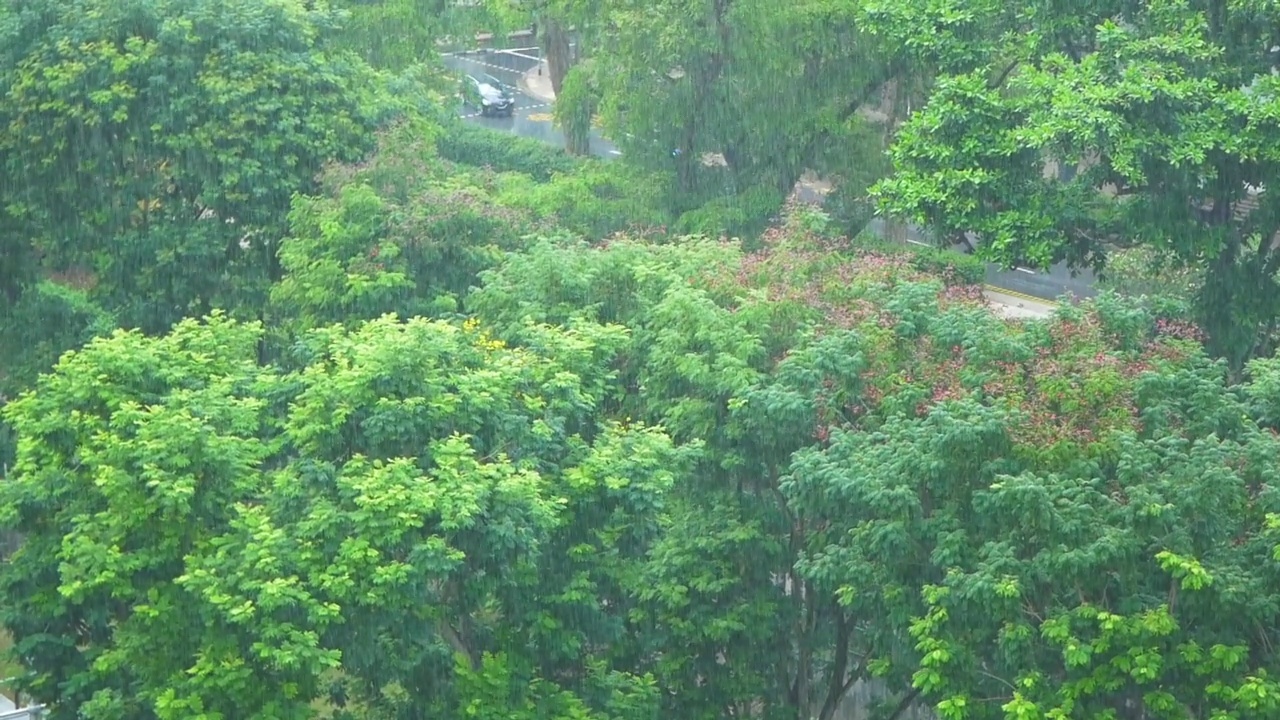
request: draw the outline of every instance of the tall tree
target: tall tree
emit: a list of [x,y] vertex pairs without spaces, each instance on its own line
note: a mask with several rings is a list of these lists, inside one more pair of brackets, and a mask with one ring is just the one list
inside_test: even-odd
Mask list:
[[[884,619],[885,604],[841,605],[836,585],[808,573],[801,561],[832,542],[826,515],[791,503],[785,493],[791,454],[826,440],[812,415],[814,399],[791,396],[779,385],[793,381],[819,384],[813,392],[852,393],[858,388],[829,388],[823,380],[844,373],[859,373],[870,351],[853,332],[836,334],[836,329],[856,320],[861,331],[893,324],[869,309],[883,303],[899,312],[943,297],[972,307],[972,293],[929,280],[901,258],[850,256],[812,235],[800,219],[773,234],[767,251],[747,257],[733,244],[695,241],[658,246],[618,240],[604,248],[544,243],[485,275],[485,286],[470,299],[473,309],[518,343],[528,322],[623,323],[634,333],[619,357],[617,412],[664,425],[675,439],[701,445],[696,472],[669,494],[667,527],[632,585],[637,660],[669,691],[664,712],[690,718],[761,717],[832,720],[856,682],[870,680],[876,657],[910,650]],[[912,597],[904,595],[886,604],[900,619],[909,615]],[[908,708],[912,694],[893,692],[895,702]],[[852,396],[830,399],[834,413]],[[896,690],[905,686],[906,676],[898,670]]]
[[456,312],[479,271],[496,263],[502,252],[519,246],[521,238],[539,227],[528,214],[501,205],[486,190],[450,173],[448,164],[435,154],[434,135],[440,129],[424,121],[400,123],[380,134],[379,151],[359,166],[333,166],[320,175],[323,195],[296,195],[288,215],[290,230],[279,246],[283,275],[271,289],[271,316],[277,329],[299,331],[335,323],[356,324],[392,312],[406,317]]
[[[1243,394],[1231,386],[1223,363],[1208,360],[1182,328],[1104,297],[1097,305],[1023,332],[1007,332],[966,313],[929,313],[909,322],[913,334],[927,327],[933,342],[909,341],[922,364],[892,360],[903,371],[859,420],[833,427],[827,444],[801,450],[791,463],[787,486],[794,506],[828,522],[830,542],[803,560],[807,576],[836,590],[842,602],[894,620],[896,634],[909,633],[915,653],[876,657],[878,671],[903,677],[946,719],[1268,717],[1277,711],[1276,590],[1275,491],[1277,438]],[[1274,368],[1257,375],[1270,388]],[[863,352],[868,361],[894,351]],[[857,381],[879,385],[877,372]],[[807,393],[826,394],[811,380]],[[905,607],[886,602],[908,597]]]
[[492,29],[510,31],[533,28],[548,69],[548,77],[557,96],[561,93],[565,77],[583,54],[584,42],[593,43],[600,8],[597,4],[584,0],[487,0],[483,7],[496,26]]
[[744,258],[733,245],[697,242],[658,247],[615,241],[606,248],[542,245],[489,274],[472,307],[517,339],[524,321],[624,323],[635,335],[619,360],[619,413],[635,414],[704,444],[698,470],[669,496],[670,523],[640,575],[636,624],[656,647],[649,667],[671,694],[667,712],[710,718],[759,711],[764,717],[832,718],[854,683],[886,683],[892,717],[902,717],[916,703],[932,705],[946,718],[1113,717],[1201,717],[1218,710],[1256,719],[1273,712],[1277,661],[1274,545],[1276,384],[1274,360],[1253,366],[1254,383],[1233,389],[1223,368],[1203,356],[1195,330],[1109,298],[1041,324],[1010,325],[983,307],[976,288],[920,276],[900,257],[848,253],[804,229],[823,218],[800,216],[771,237],[766,251]]
[[459,4],[438,0],[338,0],[331,5],[344,11],[339,30],[331,36],[335,46],[357,54],[374,67],[395,71],[402,71],[416,64],[427,63],[438,58],[439,49],[437,43],[448,34],[464,27],[458,16]]
[[370,126],[352,80],[358,66],[326,55],[317,44],[334,20],[328,9],[298,0],[178,2],[168,0],[35,2],[9,3],[0,13],[0,92],[7,98],[0,110],[4,246],[16,272],[4,278],[9,296],[34,280],[41,269],[86,271],[95,277],[94,293],[127,324],[159,330],[186,314],[239,305],[251,297],[259,307],[268,282],[279,274],[275,251],[292,194],[311,188],[315,174],[329,159],[356,159],[371,145]]
[[732,188],[766,187],[781,197],[789,193],[802,172],[828,153],[833,159],[849,151],[843,142],[864,118],[858,110],[879,104],[879,90],[898,70],[885,61],[876,41],[860,31],[855,5],[815,1],[781,4],[752,0],[718,0],[714,3],[665,0],[657,4],[619,0],[602,4],[598,42],[594,44],[597,82],[602,96],[601,115],[612,136],[634,159],[669,168],[674,162],[685,194],[695,189],[701,175],[707,175],[703,192],[721,194],[726,184],[723,170],[702,170],[706,154],[720,155],[726,162]]
[[1280,312],[1279,259],[1275,239],[1280,227],[1280,206],[1273,193],[1280,179],[1277,55],[1280,40],[1271,3],[1199,1],[1007,4],[964,0],[944,3],[868,2],[864,24],[941,74],[929,102],[901,130],[893,151],[897,174],[879,187],[886,208],[934,228],[942,241],[974,237],[980,255],[998,264],[1043,267],[1062,260],[1076,267],[1105,268],[1109,249],[1140,244],[1153,248],[1162,260],[1203,270],[1197,313],[1209,332],[1211,347],[1238,369],[1255,350],[1268,353]]

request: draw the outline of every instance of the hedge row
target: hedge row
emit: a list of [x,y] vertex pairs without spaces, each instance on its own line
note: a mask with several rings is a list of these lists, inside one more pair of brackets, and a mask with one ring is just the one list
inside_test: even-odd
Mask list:
[[563,150],[537,140],[496,131],[469,123],[458,121],[449,124],[437,138],[437,149],[441,157],[460,164],[478,167],[490,167],[497,171],[526,173],[539,182],[547,182],[554,174],[572,172],[580,166],[581,161]]

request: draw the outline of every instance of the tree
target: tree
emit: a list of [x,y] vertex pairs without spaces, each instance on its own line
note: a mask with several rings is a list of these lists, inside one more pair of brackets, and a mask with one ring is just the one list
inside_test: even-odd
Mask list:
[[637,616],[658,648],[650,668],[672,697],[665,711],[709,718],[753,708],[769,717],[832,717],[853,683],[884,683],[891,717],[924,702],[948,718],[1079,716],[1211,716],[1214,709],[1259,718],[1274,712],[1276,581],[1273,529],[1277,402],[1274,360],[1251,365],[1252,383],[1238,388],[1200,349],[1196,330],[1109,296],[1043,324],[1011,325],[984,308],[973,286],[943,284],[912,272],[904,258],[849,252],[811,233],[823,218],[798,214],[772,236],[767,251],[744,258],[733,246],[695,241],[657,247],[616,241],[605,248],[541,245],[488,274],[471,306],[518,342],[521,322],[622,322],[633,329],[633,342],[619,358],[620,412],[662,423],[675,438],[706,442],[697,471],[670,495],[670,522],[641,575]]
[[583,40],[592,43],[599,8],[593,3],[582,0],[490,0],[482,6],[491,22],[495,23],[494,30],[513,30],[533,28],[547,66],[549,79],[556,97],[560,96],[565,78],[583,55]]
[[256,365],[261,328],[214,316],[205,322],[185,321],[163,338],[120,332],[67,356],[34,390],[5,409],[22,438],[16,470],[3,487],[3,527],[23,533],[23,544],[0,572],[4,621],[30,674],[23,690],[51,706],[51,717],[311,717],[316,703],[364,717],[457,717],[478,706],[498,717],[587,720],[652,718],[650,681],[607,664],[617,626],[587,614],[609,612],[627,567],[642,557],[656,527],[652,512],[687,462],[664,434],[648,427],[597,422],[594,410],[607,386],[608,372],[596,363],[626,336],[623,329],[539,330],[543,351],[508,348],[475,325],[384,318],[351,332],[336,328],[314,332],[302,345],[311,355],[302,371],[287,375]]
[[[696,719],[756,712],[775,718],[832,718],[854,682],[871,678],[866,654],[890,645],[895,635],[871,612],[850,612],[838,604],[834,587],[823,587],[806,576],[800,559],[832,541],[816,521],[792,507],[782,492],[790,455],[823,439],[795,404],[772,393],[777,374],[793,371],[806,378],[858,364],[857,346],[848,335],[826,342],[810,334],[857,321],[874,327],[882,318],[870,309],[884,302],[896,310],[943,295],[947,302],[974,303],[972,289],[949,287],[910,269],[907,259],[844,252],[805,229],[804,222],[821,220],[801,215],[770,235],[770,246],[758,255],[744,256],[736,245],[695,239],[661,246],[617,240],[604,247],[543,243],[488,273],[469,305],[514,343],[522,342],[527,322],[625,324],[634,334],[617,359],[619,392],[614,411],[663,425],[676,441],[703,443],[696,471],[669,496],[670,519],[632,588],[637,636],[654,645],[637,657],[670,692],[663,712]],[[874,636],[861,630],[868,622],[879,627]]]
[[1216,3],[1182,0],[1166,3],[1121,2],[1027,7],[978,2],[935,4],[869,3],[865,26],[939,71],[930,101],[901,129],[893,149],[896,174],[879,187],[886,209],[934,228],[944,242],[971,234],[984,258],[1006,265],[1045,267],[1058,261],[1104,269],[1111,248],[1144,244],[1170,260],[1202,269],[1197,316],[1209,332],[1210,347],[1238,370],[1252,353],[1270,354],[1278,314],[1276,276],[1280,261],[1273,239],[1280,228],[1280,214],[1267,189],[1277,185],[1274,60],[1271,7],[1265,3]]
[[566,151],[576,155],[590,155],[590,133],[595,119],[599,101],[598,92],[594,85],[590,72],[581,65],[577,65],[567,72],[556,92],[554,114],[556,122],[562,129],[566,140]]
[[[1275,587],[1274,491],[1276,436],[1247,398],[1273,394],[1230,388],[1224,364],[1208,361],[1195,343],[1178,337],[1189,328],[1158,327],[1154,317],[1104,298],[1095,308],[1067,313],[1047,326],[1009,335],[946,315],[933,320],[938,362],[933,371],[912,370],[902,390],[889,390],[864,422],[832,433],[829,445],[797,454],[788,488],[796,502],[830,518],[833,543],[806,562],[815,577],[841,584],[841,599],[856,607],[922,591],[909,623],[917,654],[905,664],[914,685],[947,718],[1106,717],[1268,717],[1276,712]],[[1270,365],[1258,380],[1272,383]]]
[[75,269],[95,276],[94,296],[126,324],[160,330],[189,313],[200,314],[214,308],[260,307],[267,283],[279,276],[276,253],[291,195],[310,188],[316,173],[330,159],[356,160],[369,148],[371,125],[352,80],[359,67],[325,54],[317,44],[333,20],[329,11],[295,0],[211,2],[43,2],[6,7],[0,29],[0,91],[8,98],[0,110],[0,149],[4,156],[4,243],[18,273],[4,277],[10,297],[39,278],[40,271]]
[[[675,169],[687,211],[712,197],[763,187],[775,195],[773,214],[804,171],[829,158],[848,173],[849,138],[865,139],[856,129],[868,119],[858,112],[879,104],[879,91],[899,70],[881,59],[885,56],[874,39],[862,33],[852,4],[809,2],[780,4],[741,0],[707,3],[670,0],[659,4],[619,1],[602,4],[597,43],[593,44],[593,70],[601,96],[601,116],[610,136],[623,148],[628,158],[654,168]],[[725,167],[703,165],[707,154],[722,156]]]
[[452,32],[468,27],[460,16],[460,4],[436,0],[339,0],[332,5],[344,11],[339,30],[332,35],[335,47],[357,54],[373,67],[397,72],[438,59],[439,49],[437,43]]
[[543,228],[531,214],[500,202],[491,191],[436,155],[434,139],[441,129],[420,118],[400,123],[380,134],[379,150],[360,166],[332,166],[321,176],[322,196],[296,195],[289,215],[290,233],[280,244],[279,256],[283,275],[271,289],[271,312],[285,330],[301,331],[336,323],[356,324],[391,312],[406,317],[455,313],[479,272],[495,264],[504,251],[519,248],[526,235]]

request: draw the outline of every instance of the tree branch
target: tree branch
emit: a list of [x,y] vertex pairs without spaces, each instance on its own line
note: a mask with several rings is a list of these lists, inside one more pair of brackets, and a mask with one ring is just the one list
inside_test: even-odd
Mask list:
[[898,74],[901,69],[899,62],[891,62],[885,68],[883,73],[878,74],[866,83],[855,94],[853,98],[840,112],[837,116],[838,122],[842,123],[846,121],[862,107],[873,95]]
[[1016,691],[1017,687],[1012,683],[1004,679],[989,672],[985,668],[978,671],[980,674],[988,678],[996,681]]
[[896,707],[892,714],[886,720],[897,720],[911,705],[914,701],[921,693],[921,688],[915,688],[905,696],[902,699]]
[[464,655],[470,663],[472,670],[480,666],[480,659],[477,655],[467,644],[456,630],[448,623],[448,622],[440,621],[440,634],[454,650]]
[[988,83],[987,88],[989,90],[994,90],[1000,87],[1014,70],[1020,65],[1020,61],[1015,60],[1002,70],[998,76]]

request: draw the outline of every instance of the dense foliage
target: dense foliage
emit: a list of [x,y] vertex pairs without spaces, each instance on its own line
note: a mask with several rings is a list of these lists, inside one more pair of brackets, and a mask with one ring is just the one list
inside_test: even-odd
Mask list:
[[[0,532],[0,647],[12,644],[13,686],[47,707],[48,718],[428,720],[962,720],[1271,720],[1280,715],[1280,363],[1272,350],[1275,251],[1269,242],[1269,81],[1256,51],[1276,11],[1266,4],[1127,3],[1031,9],[987,3],[851,3],[407,2],[3,0],[0,16]],[[454,118],[436,56],[444,35],[470,33],[483,21],[500,30],[535,22],[567,101],[555,114],[581,145],[596,112],[625,154],[609,163],[493,132]],[[1105,264],[1113,292],[1033,320],[1005,320],[982,291],[988,261]],[[865,229],[881,203],[927,222],[942,242],[969,237],[976,255],[884,241]],[[824,211],[794,199],[793,186],[814,170],[835,181]],[[566,54],[571,27],[585,62]]]
[[0,90],[7,99],[0,109],[0,150],[12,181],[3,185],[5,271],[2,291],[13,300],[41,269],[76,270],[93,275],[92,294],[129,324],[159,331],[185,315],[252,303],[277,276],[274,251],[292,193],[311,190],[312,177],[329,159],[358,159],[368,147],[371,125],[352,89],[357,78],[343,61],[327,56],[317,45],[331,18],[294,0],[136,3],[43,0],[9,13],[0,29]]
[[955,3],[867,3],[869,29],[899,46],[913,61],[936,69],[939,77],[926,106],[905,125],[893,150],[897,174],[880,187],[890,207],[934,226],[942,237],[975,234],[986,257],[1000,262],[1041,266],[1059,260],[1102,268],[1111,249],[1141,244],[1175,265],[1194,265],[1203,277],[1197,289],[1197,316],[1210,334],[1211,347],[1238,368],[1255,352],[1269,355],[1280,306],[1280,254],[1275,249],[1280,216],[1266,189],[1277,184],[1277,143],[1276,6],[1263,2],[1116,2],[1022,6],[963,0]]

